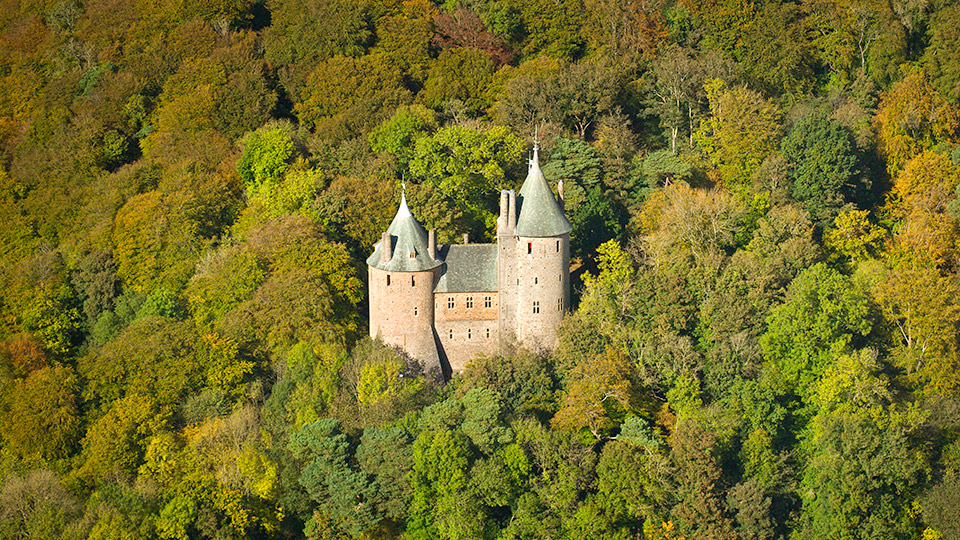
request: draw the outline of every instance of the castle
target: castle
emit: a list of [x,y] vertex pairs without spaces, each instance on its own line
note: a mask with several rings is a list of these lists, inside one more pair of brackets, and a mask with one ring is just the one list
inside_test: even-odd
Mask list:
[[[570,303],[569,236],[572,227],[541,171],[536,144],[520,194],[510,190],[501,191],[495,244],[471,244],[437,245],[434,230],[427,232],[413,216],[403,194],[396,216],[367,260],[369,283],[369,324],[371,336],[400,349],[422,363],[426,371],[438,370],[445,374],[461,372],[469,360],[479,355],[493,356],[501,352],[505,344],[515,342],[534,351],[551,350],[556,346],[559,326]],[[562,203],[562,181],[558,187]]]

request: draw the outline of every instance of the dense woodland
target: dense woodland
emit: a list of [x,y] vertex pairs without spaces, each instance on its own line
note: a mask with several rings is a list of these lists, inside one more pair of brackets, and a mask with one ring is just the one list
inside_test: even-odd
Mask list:
[[[960,539],[960,146],[960,4],[945,0],[235,0],[1,0],[0,22],[0,539],[285,538],[766,540],[771,539]],[[535,131],[542,140],[544,172],[553,183],[563,179],[575,261],[577,307],[565,320],[558,349],[546,357],[519,348],[501,358],[479,358],[446,385],[424,376],[400,354],[366,337],[365,258],[395,212],[402,178],[415,215],[446,243],[461,236],[492,239],[499,189],[519,187]]]

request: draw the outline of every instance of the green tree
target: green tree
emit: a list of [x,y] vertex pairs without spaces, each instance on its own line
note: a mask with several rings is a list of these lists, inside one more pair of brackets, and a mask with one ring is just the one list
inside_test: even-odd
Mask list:
[[803,506],[798,532],[801,538],[864,538],[916,536],[919,532],[912,515],[909,494],[915,493],[926,479],[927,459],[917,440],[924,414],[914,408],[897,406],[890,402],[891,392],[872,351],[865,350],[839,358],[816,385],[816,402],[820,410],[811,421],[809,431],[802,446],[807,459],[800,490]]
[[867,297],[844,276],[821,262],[800,273],[789,287],[786,303],[772,309],[767,321],[767,331],[759,338],[765,358],[775,364],[779,375],[787,385],[795,387],[800,395],[808,399],[811,386],[822,374],[836,356],[847,351],[857,338],[868,335],[872,327]]
[[788,165],[788,177],[792,182],[792,197],[805,206],[812,219],[822,227],[832,222],[843,205],[853,200],[858,188],[859,173],[849,134],[840,126],[832,122],[821,112],[815,112],[799,120],[781,142],[780,150]]
[[499,190],[509,188],[508,177],[513,177],[519,166],[524,150],[524,142],[504,127],[498,126],[483,131],[455,125],[440,129],[432,136],[416,139],[414,154],[409,166],[411,174],[426,184],[433,185],[455,201],[457,206],[470,217],[472,231],[477,238],[483,233],[489,233],[495,222],[494,206]]
[[243,149],[242,155],[237,163],[237,170],[250,195],[255,194],[262,184],[269,182],[277,182],[282,178],[295,154],[295,146],[289,126],[283,124],[271,123],[245,136],[240,143]]

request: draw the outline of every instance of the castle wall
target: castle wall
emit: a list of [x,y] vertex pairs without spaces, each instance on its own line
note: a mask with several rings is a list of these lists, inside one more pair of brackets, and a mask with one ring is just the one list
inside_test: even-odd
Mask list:
[[498,292],[459,292],[457,293],[434,293],[434,303],[435,321],[438,323],[446,321],[469,320],[481,320],[496,321],[498,317]]
[[440,370],[440,358],[434,334],[434,295],[433,290],[439,275],[439,269],[420,272],[388,272],[368,265],[370,312],[370,335],[375,338],[379,337],[386,344],[399,347],[423,364],[425,371]]
[[435,293],[435,327],[441,346],[453,373],[461,372],[469,361],[479,355],[493,356],[498,353],[499,335],[498,315],[499,313],[498,292],[465,292],[463,293]]
[[537,238],[519,237],[516,246],[517,280],[510,284],[516,287],[516,336],[519,343],[532,350],[551,350],[557,346],[557,334],[565,312],[570,308],[569,262],[569,235],[558,237]]
[[436,325],[436,332],[453,375],[462,372],[468,363],[479,355],[494,356],[498,354],[499,344],[499,332],[496,318],[480,320],[456,320],[438,321]]

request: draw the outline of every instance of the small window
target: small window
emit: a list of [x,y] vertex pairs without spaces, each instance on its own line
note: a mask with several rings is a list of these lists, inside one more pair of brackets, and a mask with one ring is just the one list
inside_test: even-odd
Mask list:
[[486,338],[490,339],[490,330],[488,327],[486,330]]
[[534,301],[533,304],[533,313],[536,314],[540,313],[540,310],[539,301]]
[[538,277],[535,277],[534,282],[535,285],[538,284]]
[[414,308],[414,316],[418,316],[418,308],[416,305]]
[[453,340],[453,330],[451,329],[449,329],[449,339]]
[[470,309],[474,307],[474,304],[473,297],[468,296],[467,298],[466,296],[466,308]]
[[416,253],[415,251],[411,251],[409,254],[409,258],[411,259],[415,259],[416,255]]
[[389,286],[390,286],[391,282],[391,277],[392,276],[388,275],[386,277],[386,285]]
[[530,254],[532,253],[532,243],[528,243],[527,248],[527,253]]
[[559,254],[560,248],[560,242],[561,241],[557,240],[556,245],[556,249]]
[[563,276],[561,273],[558,277],[558,281],[562,282],[563,280]]
[[454,297],[448,297],[447,302],[447,308],[452,310],[455,306],[455,301]]
[[484,307],[487,308],[491,308],[492,306],[492,298],[488,296],[484,298]]
[[415,276],[411,276],[411,286],[414,287],[415,285]]
[[557,307],[558,311],[562,311],[563,307],[563,300],[561,297],[559,300],[558,298]]
[[468,329],[467,334],[467,339],[471,339],[472,337],[472,330],[470,329]]

